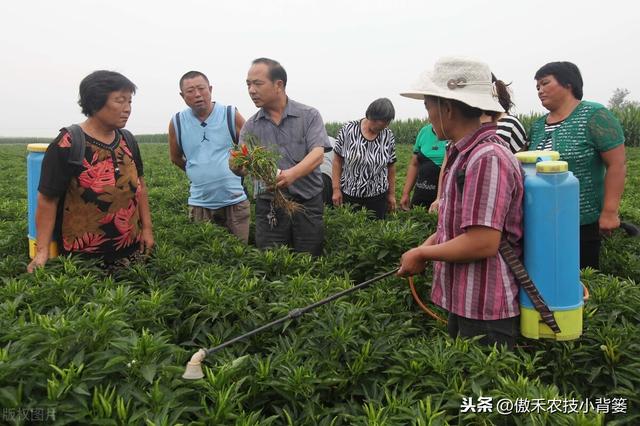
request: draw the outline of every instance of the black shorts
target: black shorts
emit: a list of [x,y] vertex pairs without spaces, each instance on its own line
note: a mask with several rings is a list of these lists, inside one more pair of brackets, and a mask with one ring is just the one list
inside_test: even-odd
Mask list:
[[466,318],[449,312],[448,321],[448,330],[449,334],[453,339],[457,336],[464,337],[484,336],[478,341],[482,344],[489,345],[496,343],[499,345],[504,344],[510,349],[514,347],[520,328],[520,316],[510,318],[494,320],[478,320]]
[[343,194],[343,201],[358,207],[367,209],[368,210],[374,212],[377,219],[383,219],[386,215],[388,205],[387,200],[387,192],[371,197],[354,197],[347,194]]
[[601,238],[598,221],[594,223],[580,226],[580,268],[590,267],[595,269],[599,269],[599,258],[601,247]]

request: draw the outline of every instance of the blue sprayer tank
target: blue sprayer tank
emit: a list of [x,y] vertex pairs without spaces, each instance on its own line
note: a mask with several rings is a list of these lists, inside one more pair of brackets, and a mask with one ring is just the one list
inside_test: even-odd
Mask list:
[[[44,143],[33,143],[27,145],[27,196],[28,218],[28,226],[29,254],[31,258],[35,257],[36,251],[36,225],[35,221],[37,204],[38,187],[40,179],[42,163],[45,151],[50,144]],[[51,257],[57,256],[58,252],[56,243],[52,240],[49,253]]]
[[521,312],[521,332],[526,338],[549,338],[559,340],[569,340],[578,338],[582,333],[583,289],[580,280],[579,257],[579,183],[564,161],[556,161],[559,153],[546,151],[532,151],[516,154],[525,169],[524,194],[524,265],[544,300],[552,312],[562,332],[555,334],[542,320],[530,299],[523,290],[519,294]]

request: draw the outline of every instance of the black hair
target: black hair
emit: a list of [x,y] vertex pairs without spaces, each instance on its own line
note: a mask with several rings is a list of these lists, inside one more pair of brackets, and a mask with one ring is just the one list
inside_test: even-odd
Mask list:
[[482,109],[475,107],[470,106],[460,101],[452,99],[444,98],[439,97],[430,95],[425,95],[425,99],[435,103],[439,101],[450,101],[452,108],[457,109],[461,114],[465,118],[477,118],[481,117],[484,112]]
[[279,62],[269,58],[258,58],[252,61],[252,65],[259,64],[263,64],[267,65],[269,73],[269,79],[274,83],[278,80],[283,80],[283,86],[286,87],[287,81],[287,74],[285,70]]
[[583,80],[579,68],[573,63],[565,61],[561,61],[557,62],[550,62],[541,67],[535,74],[534,79],[538,80],[544,77],[551,75],[557,80],[560,85],[566,88],[570,87],[573,95],[577,100],[581,100],[583,97]]
[[[510,109],[514,106],[514,104],[511,99],[511,95],[509,91],[508,87],[511,83],[507,84],[501,80],[497,79],[495,75],[491,72],[492,82],[494,84],[498,101],[506,113],[509,113]],[[493,121],[497,120],[501,112],[493,111],[486,111],[486,114],[492,117]]]
[[393,105],[391,101],[387,98],[379,98],[372,102],[368,107],[366,111],[365,117],[369,120],[375,121],[376,120],[383,121],[388,123],[395,118],[395,110]]
[[97,112],[104,107],[110,94],[117,91],[128,91],[135,94],[137,88],[135,84],[123,75],[114,71],[98,70],[88,75],[81,81],[79,89],[79,98],[78,102],[84,115],[88,117],[92,116]]
[[448,99],[451,103],[453,108],[458,109],[463,117],[470,119],[471,118],[477,118],[481,117],[484,112],[482,109],[475,107],[470,106],[460,101],[453,99]]
[[182,91],[182,87],[184,80],[200,77],[204,78],[208,85],[210,84],[209,80],[205,74],[199,71],[191,70],[193,71],[189,71],[182,76],[179,81],[179,86],[181,91]]

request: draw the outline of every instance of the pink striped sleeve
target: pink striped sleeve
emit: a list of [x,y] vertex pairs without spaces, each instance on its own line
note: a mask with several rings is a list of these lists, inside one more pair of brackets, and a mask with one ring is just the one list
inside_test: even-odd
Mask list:
[[514,190],[514,180],[512,175],[509,171],[511,167],[507,160],[497,153],[489,145],[482,152],[468,163],[463,193],[461,228],[472,226],[486,226],[502,232]]

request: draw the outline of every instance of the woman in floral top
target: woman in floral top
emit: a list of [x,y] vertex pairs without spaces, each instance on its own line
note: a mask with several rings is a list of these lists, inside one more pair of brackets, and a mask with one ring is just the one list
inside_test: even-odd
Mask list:
[[37,254],[27,268],[29,272],[45,264],[49,258],[49,246],[53,236],[57,237],[62,253],[76,253],[88,257],[98,257],[108,266],[120,263],[141,253],[148,253],[154,245],[154,241],[147,192],[143,176],[143,164],[136,144],[128,145],[120,129],[124,128],[131,112],[131,101],[137,87],[121,74],[109,71],[96,71],[81,81],[79,103],[87,119],[79,125],[84,133],[85,148],[81,166],[70,163],[71,147],[71,135],[64,128],[47,150],[43,160],[36,214]]

